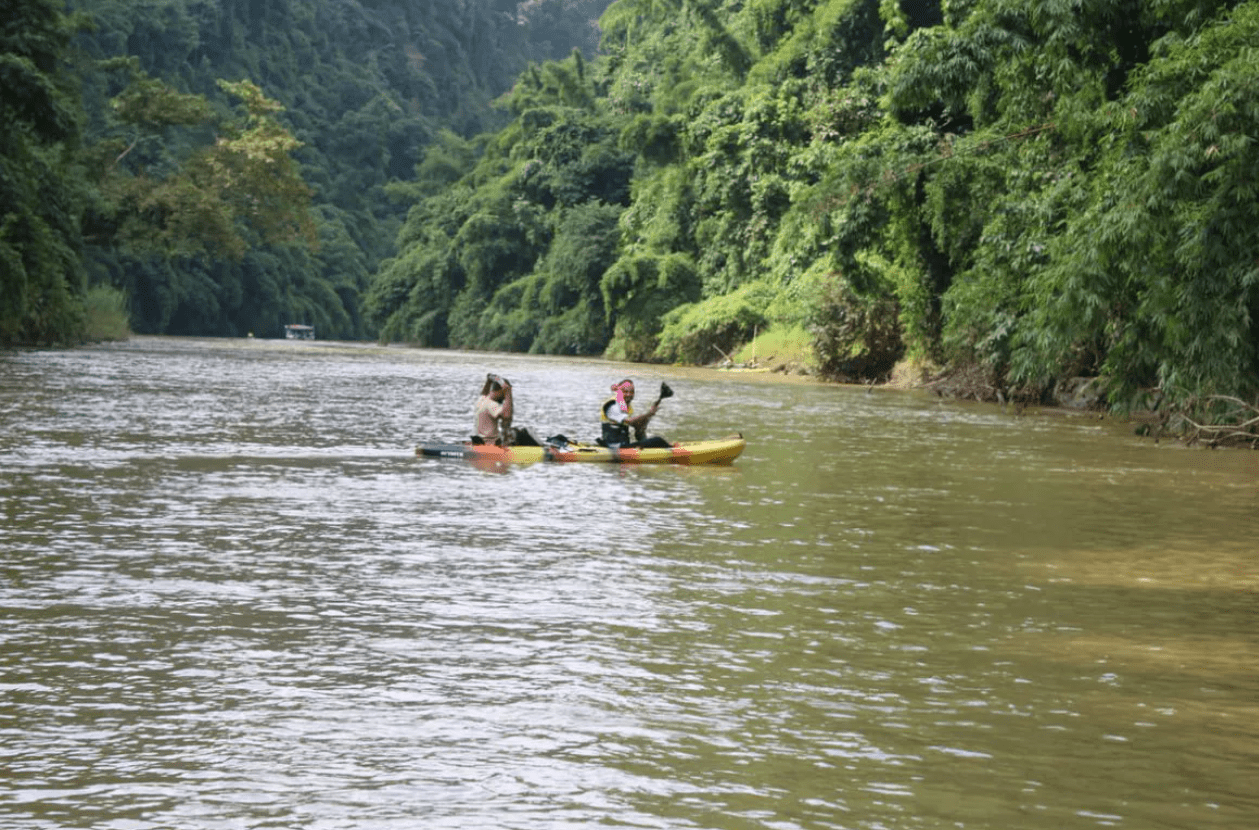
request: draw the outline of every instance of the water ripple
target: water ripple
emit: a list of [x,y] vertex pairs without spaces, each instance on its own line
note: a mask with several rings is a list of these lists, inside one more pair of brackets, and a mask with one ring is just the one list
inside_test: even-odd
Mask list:
[[490,471],[459,462],[414,458],[415,440],[465,434],[474,392],[489,363],[514,379],[524,421],[541,433],[581,434],[602,388],[629,372],[650,383],[652,369],[588,361],[318,344],[145,338],[92,350],[5,353],[0,367],[0,828],[584,828],[603,825],[664,828],[938,828],[1246,827],[1259,809],[1255,794],[1259,649],[1253,630],[1254,463],[1218,453],[1208,463],[1127,441],[1098,422],[1018,421],[987,408],[844,389],[668,376],[678,395],[661,409],[660,431],[683,438],[742,429],[753,439],[744,458],[728,469],[537,465]]

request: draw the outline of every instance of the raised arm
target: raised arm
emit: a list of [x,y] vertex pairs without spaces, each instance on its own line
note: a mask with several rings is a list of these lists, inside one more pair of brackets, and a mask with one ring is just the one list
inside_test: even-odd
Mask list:
[[658,410],[659,402],[657,401],[647,410],[639,414],[628,417],[625,421],[627,425],[637,430],[645,429],[650,420]]
[[505,379],[501,380],[504,391],[504,395],[500,417],[502,425],[504,430],[510,428],[514,412],[512,388],[510,383]]

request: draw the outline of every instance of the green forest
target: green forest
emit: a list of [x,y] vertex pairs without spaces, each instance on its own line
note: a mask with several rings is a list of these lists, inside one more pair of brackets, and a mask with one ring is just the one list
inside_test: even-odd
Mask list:
[[276,336],[286,321],[316,324],[321,336],[442,347],[594,355],[672,363],[710,363],[766,330],[802,331],[811,339],[821,373],[834,379],[878,381],[902,365],[962,377],[991,397],[1044,401],[1063,381],[1092,377],[1105,405],[1116,411],[1153,408],[1191,423],[1245,423],[1259,399],[1259,146],[1259,3],[1200,0],[649,0],[590,2],[224,0],[14,0],[0,31],[3,176],[0,180],[0,341],[73,341],[94,289],[121,292],[135,332]]
[[361,299],[383,259],[389,257],[410,204],[396,186],[413,180],[429,146],[439,146],[445,133],[473,136],[503,128],[509,119],[491,104],[527,65],[598,48],[594,21],[608,0],[544,0],[527,4],[490,0],[8,0],[0,29],[0,205],[0,342],[73,342],[83,322],[83,302],[100,287],[121,291],[137,333],[279,337],[286,322],[312,323],[324,338],[371,339],[377,327],[363,316]]

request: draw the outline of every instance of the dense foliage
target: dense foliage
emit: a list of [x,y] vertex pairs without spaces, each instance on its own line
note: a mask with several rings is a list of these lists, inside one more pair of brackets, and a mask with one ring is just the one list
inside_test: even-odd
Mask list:
[[[618,0],[603,12],[597,58],[580,23],[601,3],[319,0],[79,0],[96,27],[78,38],[82,128],[67,84],[68,28],[51,0],[16,0],[23,22],[3,30],[5,174],[0,249],[5,275],[0,337],[37,337],[71,319],[84,282],[78,270],[81,221],[90,281],[126,287],[140,330],[232,334],[304,319],[331,336],[370,336],[427,345],[708,362],[770,326],[809,326],[823,367],[835,377],[878,378],[899,358],[981,374],[988,388],[1037,399],[1071,376],[1098,376],[1111,407],[1157,404],[1207,420],[1259,393],[1259,211],[1254,170],[1259,169],[1259,1],[1219,0]],[[228,172],[231,141],[266,145],[279,181]]]
[[[367,298],[383,337],[436,345],[496,347],[708,362],[771,324],[806,324],[815,330],[822,366],[837,377],[878,377],[900,357],[983,373],[986,387],[1038,398],[1072,375],[1100,375],[1113,407],[1150,403],[1193,408],[1217,393],[1253,397],[1259,372],[1259,206],[1255,199],[1259,125],[1259,3],[1210,0],[944,0],[756,0],[752,2],[619,0],[602,16],[603,56],[590,65],[574,59],[529,71],[505,100],[516,120],[491,138],[459,179],[420,198]],[[609,242],[606,224],[616,220],[620,238]]]
[[0,22],[0,308],[0,343],[12,341],[56,342],[82,324],[82,298],[85,286],[78,246],[79,235],[76,208],[82,198],[75,183],[73,166],[79,126],[71,81],[60,62],[73,31],[53,0],[41,0],[8,6]]
[[4,304],[0,341],[72,340],[81,334],[83,282],[120,288],[129,296],[132,325],[140,332],[276,336],[289,321],[314,323],[323,337],[359,338],[375,334],[360,313],[361,294],[380,260],[389,254],[409,204],[391,188],[414,177],[425,147],[446,132],[470,136],[506,123],[489,105],[531,61],[563,57],[576,46],[593,55],[598,37],[592,22],[609,0],[362,0],[69,0],[8,0],[0,33],[5,171],[0,283]]

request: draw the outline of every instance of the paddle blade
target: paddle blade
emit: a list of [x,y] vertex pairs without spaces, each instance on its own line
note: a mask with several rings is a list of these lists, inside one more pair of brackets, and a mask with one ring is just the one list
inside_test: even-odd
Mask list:
[[661,400],[662,399],[668,398],[673,396],[674,392],[666,383],[662,382],[659,396]]

